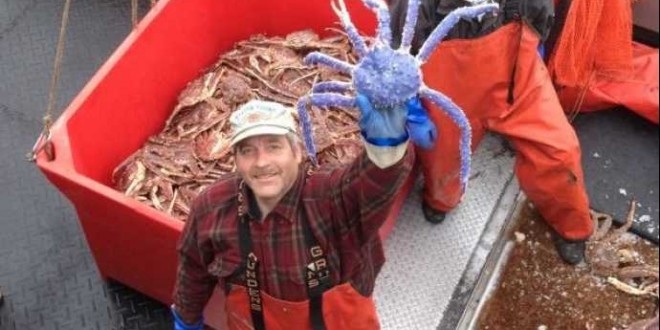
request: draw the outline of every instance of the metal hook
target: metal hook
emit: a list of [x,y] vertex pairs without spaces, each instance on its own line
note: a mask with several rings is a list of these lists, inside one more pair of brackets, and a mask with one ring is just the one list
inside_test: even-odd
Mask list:
[[53,149],[52,146],[50,130],[48,129],[44,129],[36,141],[31,150],[26,156],[27,160],[31,162],[35,162],[38,156],[41,151],[45,151],[48,160],[51,161],[54,159]]

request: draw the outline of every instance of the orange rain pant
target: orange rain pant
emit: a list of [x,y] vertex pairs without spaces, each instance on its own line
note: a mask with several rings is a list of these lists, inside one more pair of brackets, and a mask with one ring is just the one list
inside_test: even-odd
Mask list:
[[[325,325],[328,330],[380,330],[380,325],[373,298],[363,296],[354,289],[351,284],[347,282],[334,287],[323,294],[323,301],[322,312]],[[310,300],[291,302],[277,299],[261,291],[264,321],[266,330],[301,330],[312,329],[309,311]],[[226,306],[228,330],[256,330],[253,326],[250,306],[251,302],[248,298],[247,288],[239,286],[233,286],[232,292],[228,296]]]
[[[484,37],[467,40],[450,40],[441,44],[430,59],[422,68],[427,86],[450,96],[465,112],[473,128],[473,148],[477,146],[488,129],[507,137],[517,151],[515,171],[522,188],[549,224],[564,238],[576,240],[587,238],[592,233],[593,226],[589,213],[589,204],[584,184],[579,142],[561,107],[547,70],[537,51],[539,39],[534,31],[522,22],[512,22]],[[460,184],[459,130],[443,112],[426,102],[432,118],[439,130],[439,139],[431,151],[418,150],[425,178],[424,200],[433,208],[447,212],[458,204],[463,193]],[[509,94],[512,81],[514,86]]]
[[658,95],[659,87],[659,54],[658,49],[633,42],[633,72],[627,76],[613,77],[603,74],[596,73],[586,90],[579,87],[559,87],[559,99],[567,112],[571,112],[578,103],[580,112],[589,112],[608,109],[618,106],[623,106],[655,124],[659,124],[659,100]]

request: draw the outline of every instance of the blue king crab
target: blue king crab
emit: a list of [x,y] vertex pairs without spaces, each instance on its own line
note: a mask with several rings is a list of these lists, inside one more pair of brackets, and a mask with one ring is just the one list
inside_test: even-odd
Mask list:
[[356,104],[355,96],[346,95],[358,93],[366,96],[378,111],[391,111],[405,107],[405,101],[418,96],[431,102],[447,113],[461,131],[461,181],[465,189],[469,176],[471,149],[471,129],[465,114],[449,97],[424,85],[421,68],[453,26],[463,18],[473,18],[499,9],[498,4],[492,3],[460,8],[453,11],[437,26],[420,49],[418,55],[413,56],[410,51],[418,14],[419,0],[409,0],[406,22],[403,30],[401,46],[397,49],[392,49],[392,37],[388,7],[382,0],[362,0],[364,4],[377,15],[378,23],[375,41],[369,46],[359,34],[349,15],[343,0],[332,2],[332,6],[349,38],[358,57],[358,62],[354,65],[319,52],[312,52],[305,57],[305,64],[326,66],[350,76],[351,82],[326,81],[315,83],[311,93],[298,100],[297,109],[302,127],[307,152],[313,163],[317,163],[311,123],[307,110],[307,106],[353,108]]

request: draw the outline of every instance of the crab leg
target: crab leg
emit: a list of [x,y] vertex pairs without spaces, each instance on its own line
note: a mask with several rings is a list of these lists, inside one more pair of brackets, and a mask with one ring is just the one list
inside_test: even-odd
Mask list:
[[408,6],[405,24],[403,28],[401,43],[400,49],[407,53],[409,50],[415,33],[415,29],[417,24],[419,6],[420,0],[408,0]]
[[[594,231],[589,239],[591,241],[597,241],[602,239],[609,231],[612,225],[613,219],[610,215],[605,214],[596,212],[592,210],[590,211],[592,219],[594,223]],[[604,222],[601,224],[600,222]]]
[[171,215],[174,208],[174,206],[178,196],[178,189],[176,189],[175,188],[173,197],[167,209],[167,214],[169,214]]
[[421,97],[429,100],[449,115],[449,116],[459,128],[461,132],[460,152],[461,160],[461,181],[464,191],[467,189],[468,182],[471,163],[471,149],[472,135],[470,123],[461,109],[449,98],[441,93],[426,87],[422,87],[420,90],[420,95]]
[[321,94],[310,94],[301,98],[297,105],[298,116],[302,127],[303,139],[307,150],[308,156],[314,165],[318,165],[316,146],[315,146],[314,141],[312,124],[306,107],[311,104],[316,106],[323,107],[333,106],[340,107],[351,108],[355,106],[355,100],[354,98],[332,93],[323,93]]
[[640,296],[652,294],[655,288],[651,286],[647,288],[641,289],[635,287],[627,284],[613,277],[610,277],[606,280],[617,289],[626,293],[633,295]]
[[625,224],[623,225],[619,228],[613,231],[612,236],[609,236],[614,239],[617,238],[628,231],[632,226],[634,221],[634,217],[636,210],[636,206],[637,202],[634,198],[631,202],[629,212],[628,212]]
[[329,92],[336,93],[344,93],[348,91],[352,88],[352,84],[350,82],[332,81],[326,81],[324,82],[320,82],[314,85],[313,90],[312,88],[312,93],[325,93]]
[[366,44],[364,40],[359,34],[356,27],[351,20],[345,4],[344,0],[337,0],[338,4],[333,1],[331,3],[332,8],[341,21],[342,24],[346,32],[358,55],[358,56],[363,57],[368,51]]
[[434,30],[424,43],[419,52],[417,59],[422,63],[426,62],[431,55],[441,42],[447,35],[452,28],[463,18],[472,18],[490,12],[494,12],[499,9],[499,5],[495,3],[487,4],[471,7],[463,7],[450,12]]
[[618,277],[625,279],[630,279],[644,277],[648,277],[653,278],[657,280],[660,279],[660,274],[657,268],[647,265],[637,265],[635,266],[629,266],[622,268],[618,270]]
[[354,66],[346,62],[341,61],[334,58],[325,54],[318,52],[313,52],[304,57],[304,65],[310,65],[321,64],[346,74],[351,74],[354,69]]
[[131,176],[131,181],[129,187],[125,190],[125,195],[130,196],[134,194],[143,184],[146,177],[146,168],[141,161],[135,161],[137,168],[136,172]]
[[391,47],[392,38],[392,34],[390,24],[390,14],[387,5],[381,0],[363,0],[364,4],[373,11],[377,14],[378,24],[377,39],[386,45]]

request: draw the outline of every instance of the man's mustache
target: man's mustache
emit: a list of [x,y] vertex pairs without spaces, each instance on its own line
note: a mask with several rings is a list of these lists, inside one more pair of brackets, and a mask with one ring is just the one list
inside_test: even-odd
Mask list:
[[260,168],[252,170],[250,173],[251,176],[257,176],[270,175],[274,175],[279,174],[279,170],[275,169],[277,168],[268,167],[266,168]]

